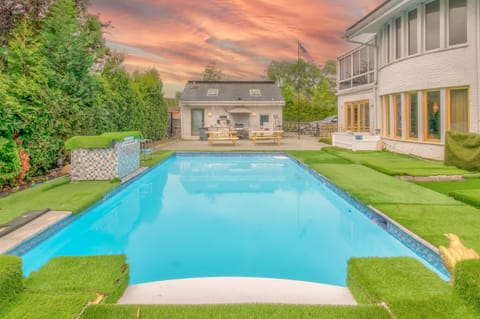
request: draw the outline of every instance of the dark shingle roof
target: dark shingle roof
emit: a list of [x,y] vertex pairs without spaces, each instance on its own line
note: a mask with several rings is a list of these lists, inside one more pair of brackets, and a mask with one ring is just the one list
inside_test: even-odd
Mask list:
[[[180,101],[184,103],[197,102],[233,102],[238,103],[247,102],[260,102],[264,103],[268,102],[279,103],[284,103],[284,99],[278,86],[275,81],[188,81],[185,87]],[[207,96],[208,89],[218,89],[218,96]],[[250,90],[257,89],[261,91],[261,96],[250,96]]]

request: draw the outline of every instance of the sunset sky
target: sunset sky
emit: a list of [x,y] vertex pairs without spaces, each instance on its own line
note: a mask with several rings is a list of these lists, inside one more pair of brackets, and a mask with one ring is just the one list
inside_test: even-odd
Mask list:
[[266,68],[272,60],[295,60],[297,53],[297,38],[301,41],[316,64],[323,64],[327,59],[332,59],[350,47],[341,38],[343,31],[357,20],[380,4],[384,0],[200,0],[91,0],[90,13],[98,14],[102,22],[110,22],[111,26],[106,32],[107,46],[126,55],[125,65],[129,71],[154,68],[158,70],[165,85],[166,96],[173,96],[176,91],[180,91],[187,80],[201,79],[201,73],[210,61],[215,61],[227,79],[259,79],[264,77]]

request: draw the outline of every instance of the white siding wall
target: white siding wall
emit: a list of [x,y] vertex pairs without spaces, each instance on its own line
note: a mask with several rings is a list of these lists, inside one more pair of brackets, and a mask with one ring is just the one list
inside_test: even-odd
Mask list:
[[345,109],[344,107],[345,103],[353,102],[357,101],[366,100],[371,101],[369,102],[370,112],[370,125],[371,131],[377,128],[381,120],[378,116],[375,111],[375,98],[373,89],[371,88],[362,91],[358,91],[354,93],[350,93],[346,95],[338,95],[338,123],[339,131],[344,131],[345,123],[345,118],[344,120],[345,113]]
[[[278,116],[276,121],[277,125],[283,125],[283,107],[276,105],[260,105],[238,106],[195,106],[181,105],[181,116],[182,138],[187,139],[198,139],[198,136],[191,136],[191,109],[193,108],[204,109],[204,113],[205,127],[212,127],[217,126],[217,119],[221,116],[226,116],[230,121],[230,126],[233,126],[236,121],[243,124],[250,129],[260,129],[260,115],[269,115],[270,123],[263,125],[273,130],[275,123],[274,115]],[[249,114],[231,114],[227,111],[237,107],[248,108],[252,112]]]

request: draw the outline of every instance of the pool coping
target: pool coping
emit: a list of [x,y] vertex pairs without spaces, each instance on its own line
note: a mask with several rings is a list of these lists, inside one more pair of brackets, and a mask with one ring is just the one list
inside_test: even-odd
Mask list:
[[370,219],[376,224],[403,244],[445,276],[449,278],[449,273],[444,266],[438,251],[438,249],[417,235],[373,207],[363,204],[349,193],[336,185],[330,180],[301,161],[284,151],[272,152],[188,152],[178,151],[173,153],[129,180],[121,184],[114,189],[108,192],[97,202],[82,212],[73,216],[66,218],[58,223],[47,228],[38,234],[6,252],[5,254],[21,256],[30,250],[44,240],[68,225],[126,188],[149,172],[175,156],[210,156],[214,157],[227,156],[233,157],[244,156],[285,156],[307,171],[314,177],[321,181],[325,186],[345,200]]
[[294,280],[270,278],[246,277],[199,277],[159,281],[130,285],[116,304],[131,305],[145,304],[162,305],[185,305],[240,304],[255,304],[260,303],[275,304],[330,305],[344,305],[353,306],[357,304],[349,289],[344,287],[313,282]]

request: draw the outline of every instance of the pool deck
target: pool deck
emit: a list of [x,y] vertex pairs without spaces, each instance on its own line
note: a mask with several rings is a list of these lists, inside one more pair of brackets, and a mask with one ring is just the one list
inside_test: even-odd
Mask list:
[[155,150],[189,151],[276,151],[299,150],[320,150],[321,148],[330,145],[318,142],[319,138],[317,137],[306,135],[301,135],[299,140],[297,134],[289,132],[284,134],[280,144],[276,144],[269,140],[263,141],[257,141],[255,146],[250,139],[240,139],[235,146],[229,141],[223,143],[217,142],[213,145],[209,145],[208,141],[192,140],[177,140],[156,146]]
[[27,240],[33,237],[64,219],[71,216],[72,212],[68,211],[48,211],[48,212],[37,218],[27,224],[4,236],[0,238],[0,254],[4,254],[22,243]]
[[133,285],[129,285],[118,304],[137,304],[190,305],[213,304],[253,304],[257,303],[280,304],[327,305],[357,305],[348,288],[309,282],[291,280],[243,277],[211,277],[207,278],[201,278],[169,280]]

